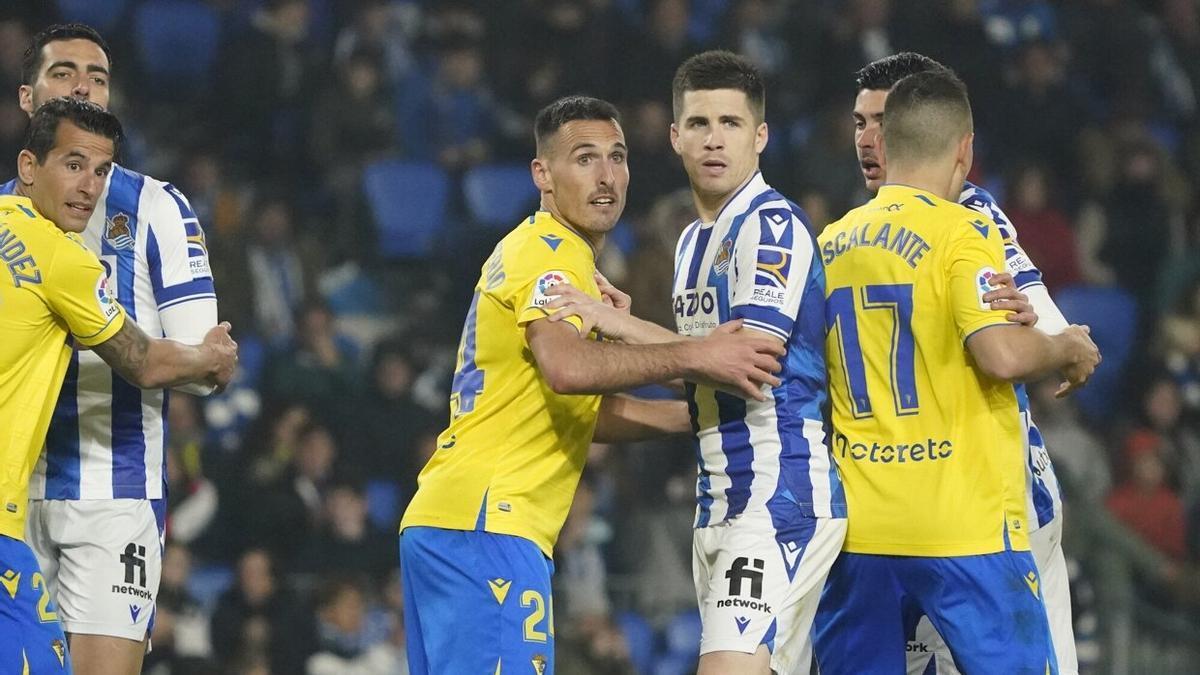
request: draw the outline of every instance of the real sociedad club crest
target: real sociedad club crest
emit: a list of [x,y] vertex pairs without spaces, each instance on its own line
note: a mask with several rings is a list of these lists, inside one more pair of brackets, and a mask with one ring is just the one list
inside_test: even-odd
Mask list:
[[135,241],[132,235],[129,225],[129,216],[124,213],[119,213],[110,218],[106,219],[106,227],[105,238],[108,243],[115,248],[121,250],[126,250],[133,249],[135,245]]
[[721,245],[714,260],[714,272],[719,276],[726,274],[731,261],[731,255],[733,244],[732,239],[725,239]]

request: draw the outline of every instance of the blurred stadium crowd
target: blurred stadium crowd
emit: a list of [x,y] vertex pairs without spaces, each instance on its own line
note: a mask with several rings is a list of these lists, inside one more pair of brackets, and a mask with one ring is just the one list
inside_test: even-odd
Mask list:
[[[102,31],[114,51],[113,104],[131,136],[122,164],[174,182],[189,197],[207,233],[223,318],[232,321],[245,366],[233,387],[214,399],[171,398],[169,538],[148,673],[405,673],[396,548],[398,518],[443,424],[459,329],[481,262],[493,244],[537,203],[528,173],[534,113],[562,93],[585,92],[618,102],[631,148],[630,204],[599,266],[635,300],[634,313],[673,327],[669,305],[670,257],[678,231],[694,217],[683,172],[668,143],[670,77],[685,56],[716,45],[746,54],[767,74],[770,137],[763,174],[805,208],[818,228],[866,199],[852,146],[853,72],[868,61],[911,48],[955,68],[969,86],[977,123],[975,181],[996,194],[1068,319],[1089,325],[1106,358],[1091,386],[1070,402],[1053,400],[1054,383],[1032,388],[1033,408],[1063,483],[1080,661],[1088,673],[1195,672],[1200,646],[1200,8],[1196,0],[383,0],[9,0],[0,11],[0,157],[16,157],[28,118],[16,105],[22,53],[33,32],[56,20],[83,20]],[[699,626],[689,564],[696,460],[687,440],[623,447],[597,446],[558,546],[555,609],[560,673],[693,673]]]

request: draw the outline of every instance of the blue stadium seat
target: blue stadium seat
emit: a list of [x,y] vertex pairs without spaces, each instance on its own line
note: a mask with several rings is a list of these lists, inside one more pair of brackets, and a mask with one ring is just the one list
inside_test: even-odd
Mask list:
[[394,531],[399,527],[401,490],[396,483],[386,480],[372,480],[367,483],[365,489],[368,517],[371,524],[377,529],[390,532]]
[[94,28],[102,34],[107,34],[113,31],[124,17],[129,4],[128,0],[55,0],[59,17],[65,22],[79,22],[87,24]]
[[149,0],[135,10],[133,32],[139,61],[151,85],[170,94],[202,88],[209,83],[220,41],[220,16],[214,8],[199,0]]
[[378,248],[381,255],[387,258],[425,258],[431,253],[437,235],[444,225],[450,183],[446,174],[437,164],[394,160],[383,160],[370,164],[365,170],[363,183],[366,196],[378,230]]
[[1131,354],[1137,332],[1138,308],[1133,296],[1119,287],[1108,287],[1080,285],[1069,287],[1054,293],[1054,300],[1070,323],[1087,324],[1091,330],[1091,337],[1100,349],[1103,360],[1086,387],[1076,392],[1073,396],[1083,413],[1093,421],[1106,420],[1117,400],[1124,368]]
[[188,592],[197,600],[204,609],[206,614],[211,614],[222,594],[233,584],[235,575],[233,568],[229,565],[217,564],[197,566],[193,568],[186,584]]
[[653,671],[657,640],[654,630],[646,619],[635,612],[629,611],[617,614],[614,618],[628,645],[631,660],[637,672],[642,673],[649,673]]
[[511,228],[537,208],[539,192],[533,183],[528,164],[506,164],[484,165],[469,170],[464,177],[463,187],[469,214],[474,222],[485,227],[507,229]]
[[689,611],[680,614],[670,620],[664,630],[665,649],[668,654],[689,655],[694,659],[699,652],[702,630],[702,621],[698,611]]

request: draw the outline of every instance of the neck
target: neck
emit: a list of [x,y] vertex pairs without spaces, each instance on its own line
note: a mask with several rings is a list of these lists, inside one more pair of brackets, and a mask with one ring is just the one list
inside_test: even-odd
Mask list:
[[706,194],[697,190],[694,184],[692,189],[695,207],[700,220],[705,223],[712,223],[721,211],[731,200],[759,171],[756,166],[746,178],[733,189],[724,193],[716,194]]
[[954,202],[961,191],[965,176],[961,175],[956,162],[952,164],[944,161],[934,163],[920,164],[911,166],[899,165],[888,165],[887,183],[905,185],[932,193],[941,198]]
[[543,198],[541,202],[541,209],[549,212],[556,221],[568,229],[574,232],[587,242],[592,249],[593,254],[597,254],[602,250],[606,237],[605,233],[592,233],[570,222],[557,208],[551,199]]
[[26,185],[18,178],[15,183],[13,195],[21,196],[32,199],[32,196],[29,190],[29,186]]

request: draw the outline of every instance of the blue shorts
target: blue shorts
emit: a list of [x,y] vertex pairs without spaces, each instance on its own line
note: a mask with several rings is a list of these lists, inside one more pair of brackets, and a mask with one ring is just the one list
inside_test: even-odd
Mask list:
[[50,593],[32,550],[22,541],[0,535],[0,637],[0,675],[20,675],[27,672],[33,675],[72,673],[64,634]]
[[408,527],[399,538],[408,662],[411,675],[440,675],[516,673],[551,675],[554,671],[554,639],[550,580],[554,565],[532,541],[519,537],[479,531],[461,531],[427,527]]
[[1007,551],[993,554],[938,558],[843,553],[833,565],[814,623],[815,651],[822,675],[846,673],[906,673],[906,644],[922,614],[927,616],[948,645],[955,662],[964,673],[1004,673],[1010,675],[1044,675],[1058,672],[1035,564],[1031,553]]

